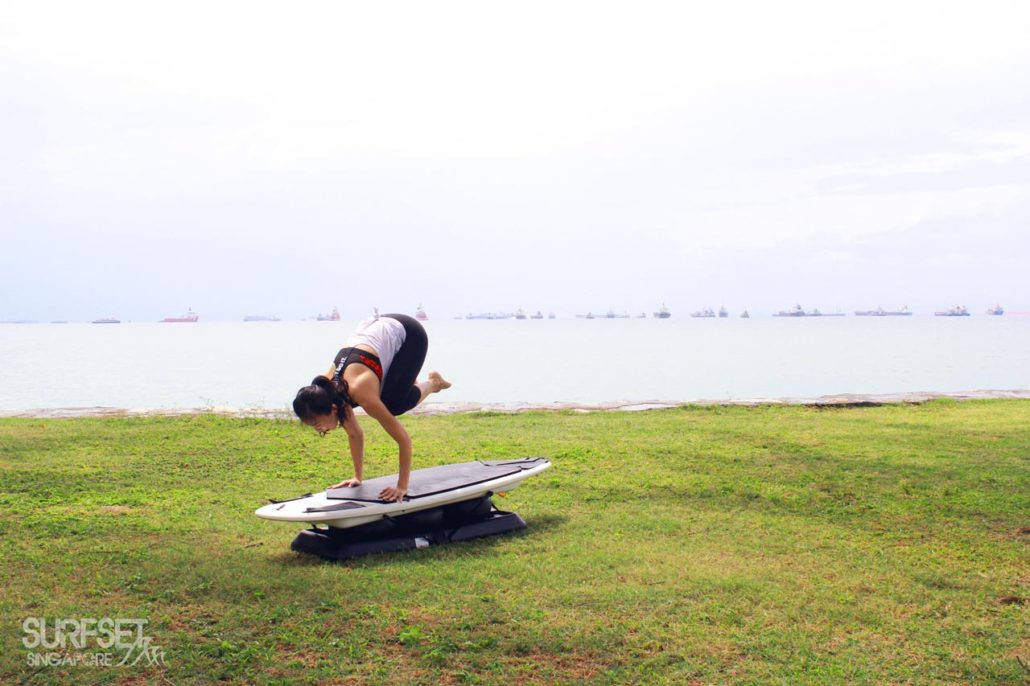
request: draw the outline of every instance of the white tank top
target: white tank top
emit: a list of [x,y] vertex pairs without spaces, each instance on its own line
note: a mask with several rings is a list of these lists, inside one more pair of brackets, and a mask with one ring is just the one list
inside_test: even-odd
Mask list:
[[345,342],[345,347],[353,347],[359,345],[365,345],[371,347],[379,358],[383,368],[383,381],[387,378],[391,364],[397,352],[404,343],[406,336],[406,332],[402,324],[395,319],[387,317],[377,317],[361,322]]

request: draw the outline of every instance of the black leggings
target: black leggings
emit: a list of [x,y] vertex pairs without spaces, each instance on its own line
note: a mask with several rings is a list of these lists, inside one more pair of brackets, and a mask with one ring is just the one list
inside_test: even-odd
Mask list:
[[415,383],[424,363],[428,348],[428,339],[424,328],[418,321],[408,315],[398,314],[387,314],[382,316],[395,319],[403,325],[406,333],[405,341],[397,352],[386,376],[382,382],[381,399],[389,411],[395,416],[402,415],[415,407],[421,399],[421,392]]

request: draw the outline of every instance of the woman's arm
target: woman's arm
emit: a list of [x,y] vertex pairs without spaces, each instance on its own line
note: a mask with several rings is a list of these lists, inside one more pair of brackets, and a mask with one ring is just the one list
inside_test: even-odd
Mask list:
[[358,397],[366,394],[361,392],[367,390],[352,387],[351,394],[355,401],[360,403],[367,414],[377,420],[391,437],[399,444],[399,469],[397,486],[383,489],[379,495],[383,500],[392,501],[400,501],[407,492],[412,464],[412,446],[410,437],[402,424],[386,407],[378,396],[368,393],[368,397]]
[[344,416],[343,427],[348,437],[351,456],[354,468],[354,477],[329,486],[329,488],[336,488],[355,487],[360,485],[363,477],[364,438],[363,431],[352,409],[345,405],[343,410]]
[[354,468],[354,480],[360,483],[363,477],[364,437],[363,431],[357,418],[351,407],[344,405],[344,415],[343,427],[348,437],[351,456]]

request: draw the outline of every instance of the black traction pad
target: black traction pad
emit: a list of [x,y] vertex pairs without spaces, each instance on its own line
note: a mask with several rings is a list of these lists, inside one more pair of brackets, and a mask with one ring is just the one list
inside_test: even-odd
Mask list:
[[[547,458],[521,458],[516,460],[479,461],[446,465],[415,470],[410,475],[408,492],[404,499],[411,500],[446,492],[496,479],[526,470],[545,462]],[[364,481],[359,487],[331,489],[326,490],[326,498],[331,499],[367,502],[382,502],[378,495],[384,488],[396,485],[396,474]]]

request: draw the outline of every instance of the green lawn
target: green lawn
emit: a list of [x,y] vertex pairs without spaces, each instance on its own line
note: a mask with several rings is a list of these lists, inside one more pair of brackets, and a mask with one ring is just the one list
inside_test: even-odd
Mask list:
[[[501,537],[333,564],[291,553],[288,543],[303,525],[262,521],[251,514],[265,499],[298,496],[350,475],[343,432],[321,438],[295,421],[216,417],[0,420],[0,683],[141,683],[624,684],[1028,683],[1030,659],[1030,401],[937,402],[841,410],[794,407],[692,407],[637,413],[483,413],[403,419],[414,439],[416,467],[476,459],[547,455],[555,466],[497,503],[522,515],[529,529]],[[165,657],[165,667],[31,667],[21,624],[25,618],[141,618]],[[367,477],[396,472],[395,446],[366,418]]]

